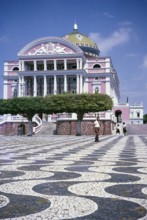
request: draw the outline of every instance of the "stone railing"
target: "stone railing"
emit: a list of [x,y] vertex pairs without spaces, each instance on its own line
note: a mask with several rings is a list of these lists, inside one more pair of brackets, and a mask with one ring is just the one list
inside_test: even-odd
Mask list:
[[35,127],[33,127],[33,133],[35,133],[35,134],[39,132],[40,132],[40,131],[42,127],[42,121],[38,115],[35,115],[32,120],[32,121],[36,123],[38,125]]
[[[24,123],[26,122],[27,124],[28,120],[28,119],[20,115],[14,115],[9,114],[5,115],[2,115],[0,118],[0,125],[7,123]],[[41,129],[42,125],[42,121],[39,117],[38,115],[35,115],[32,120],[32,122],[34,122],[38,125],[33,127],[33,132],[34,134],[38,133]]]
[[20,115],[14,115],[8,114],[6,115],[2,115],[0,118],[0,125],[7,122],[28,122],[28,119]]

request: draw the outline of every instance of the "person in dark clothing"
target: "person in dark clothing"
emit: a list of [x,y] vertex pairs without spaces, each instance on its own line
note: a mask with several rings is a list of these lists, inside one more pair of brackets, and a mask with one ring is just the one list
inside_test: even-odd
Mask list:
[[120,130],[119,125],[118,123],[116,126],[116,134],[120,134]]
[[127,123],[123,122],[123,133],[125,137],[127,135],[127,131],[126,124]]

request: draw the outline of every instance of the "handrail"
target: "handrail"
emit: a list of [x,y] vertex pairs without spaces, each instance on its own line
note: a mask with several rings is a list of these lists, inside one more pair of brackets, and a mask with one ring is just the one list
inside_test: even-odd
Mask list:
[[[1,115],[0,118],[0,125],[1,125],[7,122],[22,122],[20,123],[24,122],[28,122],[28,119],[20,115],[16,115],[6,114],[8,115],[4,114],[6,115]],[[38,125],[35,127],[33,127],[33,133],[35,133],[35,134],[39,132],[41,129],[42,124],[42,120],[40,119],[38,115],[35,115],[32,120],[32,121],[36,123]]]
[[27,122],[28,120],[28,119],[20,115],[14,115],[8,114],[6,115],[2,115],[0,118],[0,124],[2,124],[8,122]]
[[38,115],[35,115],[32,120],[34,122],[36,122],[37,126],[35,127],[33,127],[33,133],[35,134],[39,132],[40,132],[42,125],[42,121]]

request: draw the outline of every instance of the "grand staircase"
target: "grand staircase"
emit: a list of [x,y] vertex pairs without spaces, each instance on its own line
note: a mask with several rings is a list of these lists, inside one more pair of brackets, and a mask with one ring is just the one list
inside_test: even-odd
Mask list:
[[56,124],[52,122],[42,122],[41,130],[37,133],[34,135],[51,135],[56,134]]

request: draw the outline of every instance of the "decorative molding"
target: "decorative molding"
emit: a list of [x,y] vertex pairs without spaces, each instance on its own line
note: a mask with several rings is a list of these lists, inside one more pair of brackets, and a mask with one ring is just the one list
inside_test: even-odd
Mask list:
[[42,55],[57,54],[70,54],[74,53],[74,51],[58,43],[54,43],[50,42],[48,43],[39,45],[38,47],[34,48],[27,52],[28,55]]
[[[38,55],[63,54],[69,54],[72,50],[72,53],[78,53],[83,54],[83,51],[77,46],[71,42],[63,38],[59,37],[43,37],[45,38],[40,38],[33,41],[28,44],[19,51],[17,55],[20,56],[28,54],[29,55]],[[32,50],[36,48],[38,49],[33,51]],[[67,51],[69,50],[70,52]],[[27,53],[29,52],[30,54]],[[66,47],[66,51],[65,49]]]

